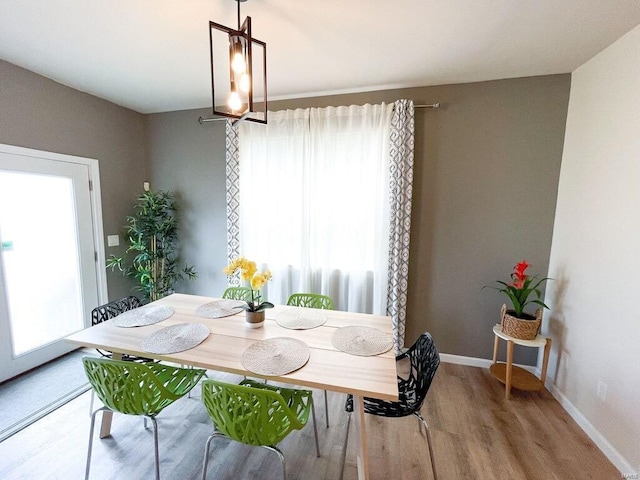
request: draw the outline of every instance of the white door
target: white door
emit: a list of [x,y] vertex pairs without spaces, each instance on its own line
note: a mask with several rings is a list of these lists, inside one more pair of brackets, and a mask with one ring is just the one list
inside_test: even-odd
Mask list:
[[97,161],[0,145],[0,382],[75,349],[62,338],[83,328],[89,323],[89,313],[103,297],[104,279],[103,269],[97,269],[98,253],[102,251],[101,228],[96,219],[99,208],[91,191],[90,180],[97,178]]

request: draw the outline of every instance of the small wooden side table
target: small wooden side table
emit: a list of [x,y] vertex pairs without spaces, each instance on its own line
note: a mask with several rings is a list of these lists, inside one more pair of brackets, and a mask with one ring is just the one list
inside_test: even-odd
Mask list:
[[[538,334],[534,340],[523,340],[508,335],[503,332],[500,324],[493,326],[493,332],[495,336],[493,356],[493,363],[490,368],[492,375],[505,385],[505,398],[509,401],[511,388],[528,391],[537,391],[543,388],[545,383],[550,349],[551,345],[551,339]],[[544,352],[541,376],[539,379],[529,371],[517,366],[512,365],[513,351],[514,344],[537,348],[544,347]],[[506,363],[497,362],[497,357],[500,338],[507,341],[507,348]]]

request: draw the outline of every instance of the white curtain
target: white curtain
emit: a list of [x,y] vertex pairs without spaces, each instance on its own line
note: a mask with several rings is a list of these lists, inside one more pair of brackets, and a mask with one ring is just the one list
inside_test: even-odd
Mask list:
[[239,176],[239,220],[240,254],[272,270],[273,280],[269,282],[267,295],[270,301],[284,304],[290,294],[296,292],[322,293],[333,297],[338,309],[383,314],[387,308],[390,208],[389,140],[393,104],[304,109],[270,112],[268,126],[243,121],[238,126]]

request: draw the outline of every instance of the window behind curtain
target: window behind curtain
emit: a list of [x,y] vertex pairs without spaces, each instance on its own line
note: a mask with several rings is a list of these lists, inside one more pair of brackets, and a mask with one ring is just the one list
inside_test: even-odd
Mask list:
[[332,296],[338,309],[385,314],[389,231],[389,133],[392,105],[372,105],[269,112],[269,124],[265,126],[245,122],[239,125],[240,179],[240,254],[272,269],[273,278],[268,287],[268,300],[284,304],[291,293],[300,292],[320,293]]

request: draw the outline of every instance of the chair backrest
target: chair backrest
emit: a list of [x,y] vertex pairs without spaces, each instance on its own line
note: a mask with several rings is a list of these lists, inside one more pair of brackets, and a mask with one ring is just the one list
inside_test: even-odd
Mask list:
[[251,289],[247,287],[228,287],[223,293],[222,298],[225,299],[240,300],[247,301],[251,301]]
[[335,310],[334,301],[329,296],[311,293],[294,293],[288,298],[287,305],[311,308]]
[[122,313],[139,307],[142,305],[141,301],[135,296],[128,296],[94,308],[91,313],[91,324],[92,326],[113,318]]
[[410,362],[411,368],[408,378],[398,377],[398,385],[400,398],[400,402],[406,404],[409,409],[416,411],[420,409],[424,401],[433,379],[440,363],[440,357],[430,334],[426,331],[417,340],[405,353],[401,354],[396,357],[398,361],[404,358],[408,358]]
[[289,408],[281,395],[273,390],[233,384],[209,379],[202,382],[202,400],[217,430],[228,437],[242,443],[258,446],[274,446],[287,436],[293,429],[299,429],[304,426]]
[[289,388],[273,385],[250,379],[245,379],[239,384],[251,387],[275,391],[282,397],[285,403],[298,419],[301,423],[306,424],[309,418],[311,411],[311,404],[313,401],[313,395],[312,391],[299,388]]
[[[94,308],[91,313],[91,325],[93,326],[115,317],[122,313],[142,306],[142,302],[135,296],[128,296]],[[155,360],[143,357],[138,357],[133,355],[123,354],[122,359],[127,361],[146,362],[151,362]],[[96,349],[101,355],[107,358],[111,358],[112,354],[109,352],[98,349]]]
[[154,416],[167,406],[190,391],[205,373],[205,370],[179,368],[167,365],[154,363],[146,364],[102,358],[83,357],[85,372],[96,394],[103,404],[112,410],[125,414]]

